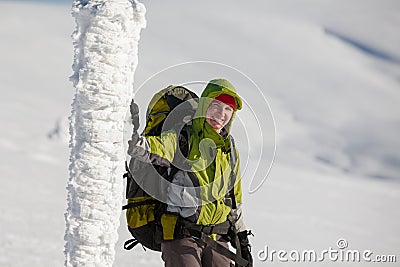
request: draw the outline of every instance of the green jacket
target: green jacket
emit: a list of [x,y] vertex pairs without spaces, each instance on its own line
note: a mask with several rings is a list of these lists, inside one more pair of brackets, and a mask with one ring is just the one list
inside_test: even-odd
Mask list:
[[[236,177],[236,181],[231,181],[231,154],[230,129],[235,115],[235,111],[230,121],[225,127],[222,134],[217,133],[205,120],[206,112],[210,103],[217,97],[222,94],[228,94],[235,98],[236,102],[236,110],[240,110],[242,106],[242,102],[235,89],[227,80],[220,79],[216,79],[209,82],[202,94],[192,124],[188,128],[190,139],[190,148],[188,158],[191,170],[187,172],[192,184],[197,187],[197,197],[201,200],[194,215],[189,219],[198,224],[207,225],[220,223],[226,221],[227,217],[231,210],[231,208],[225,199],[230,188],[234,185],[234,193],[236,204],[242,203],[242,197],[239,154],[236,148],[234,152],[236,160],[234,171]],[[173,163],[178,139],[173,131],[162,132],[161,136],[146,136],[150,153],[168,161]],[[166,225],[175,220],[170,217],[165,220]]]

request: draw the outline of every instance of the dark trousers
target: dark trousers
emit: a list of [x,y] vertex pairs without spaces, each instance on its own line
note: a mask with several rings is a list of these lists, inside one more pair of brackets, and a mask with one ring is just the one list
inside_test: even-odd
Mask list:
[[[170,241],[163,241],[161,245],[162,257],[166,267],[230,267],[230,260],[217,252],[200,240],[192,237],[185,237],[181,239],[177,239]],[[224,242],[217,241],[222,245],[228,248],[228,244]]]

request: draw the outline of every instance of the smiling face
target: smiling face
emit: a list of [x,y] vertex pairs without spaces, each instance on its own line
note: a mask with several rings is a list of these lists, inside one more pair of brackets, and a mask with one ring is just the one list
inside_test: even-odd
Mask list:
[[217,100],[213,100],[209,106],[206,113],[206,121],[213,129],[219,133],[222,129],[223,127],[227,125],[232,117],[234,111],[232,107],[231,106]]

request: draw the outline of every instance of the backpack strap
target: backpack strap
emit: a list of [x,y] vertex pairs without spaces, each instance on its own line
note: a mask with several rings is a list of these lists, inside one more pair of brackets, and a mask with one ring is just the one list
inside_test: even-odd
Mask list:
[[128,198],[129,189],[130,189],[132,183],[133,177],[131,172],[130,171],[127,161],[125,161],[125,167],[126,173],[124,173],[123,178],[127,178],[126,189],[125,193],[125,197]]
[[201,235],[200,239],[217,252],[222,255],[232,260],[239,266],[246,266],[248,265],[248,261],[241,256],[241,252],[239,240],[236,234],[235,242],[238,249],[236,249],[236,254],[231,251],[227,248],[226,248],[207,235],[203,233],[201,233]]
[[127,240],[124,244],[124,249],[126,250],[130,250],[140,243],[137,239],[131,239]]
[[159,203],[159,201],[155,199],[148,199],[150,200],[146,200],[137,202],[132,202],[127,204],[122,207],[122,210],[127,210],[125,209],[133,208],[138,206],[147,205],[155,204]]

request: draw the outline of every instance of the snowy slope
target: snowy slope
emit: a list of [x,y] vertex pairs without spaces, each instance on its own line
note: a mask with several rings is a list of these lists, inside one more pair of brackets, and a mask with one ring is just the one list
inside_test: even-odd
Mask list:
[[[291,158],[288,162],[303,162],[304,152],[312,161],[319,160],[339,169],[373,177],[398,178],[399,166],[399,144],[395,135],[399,130],[399,112],[397,106],[400,96],[397,89],[400,72],[398,64],[380,60],[327,33],[326,29],[340,33],[345,19],[351,22],[351,11],[341,12],[339,17],[330,12],[341,8],[331,9],[335,1],[326,1],[325,5],[319,4],[313,5],[308,1],[303,1],[295,6],[288,4],[282,6],[275,1],[268,1],[267,3],[259,2],[247,12],[234,5],[218,5],[204,12],[198,12],[204,3],[180,5],[180,11],[188,17],[172,16],[162,10],[173,10],[170,3],[159,4],[149,3],[149,26],[142,41],[142,62],[140,68],[150,75],[160,69],[154,63],[154,59],[165,58],[170,64],[196,60],[208,60],[220,62],[233,66],[251,76],[267,96],[277,117],[278,129],[278,138],[286,140],[280,144],[280,152]],[[382,11],[375,5],[362,5],[357,1],[347,9],[357,10],[358,19],[353,24],[347,23],[347,27],[343,34],[377,49],[381,49],[394,57],[400,57],[398,50],[391,49],[391,44],[398,44],[400,39],[396,26],[400,21],[398,13],[399,5],[381,5]],[[282,124],[283,119],[287,114],[301,133],[285,136],[291,131]],[[389,39],[380,42],[381,46],[375,45],[381,33],[392,29]],[[246,91],[242,90],[241,94],[249,100],[254,94],[253,90]],[[170,21],[171,25],[185,24],[185,28],[172,27],[162,21]],[[372,29],[364,39],[359,38],[364,32],[365,28]],[[371,20],[370,13],[378,13],[378,19]],[[153,43],[163,43],[162,47],[151,48]],[[320,13],[325,14],[324,19],[314,18]],[[222,20],[217,25],[214,20]],[[296,11],[301,14],[292,15]],[[174,40],[179,35],[179,41]],[[303,18],[310,15],[310,19]]]
[[[327,249],[342,237],[347,239],[351,248],[372,250],[382,254],[396,254],[400,246],[399,215],[398,205],[400,198],[400,142],[397,137],[399,130],[399,65],[396,60],[400,57],[398,31],[400,7],[397,1],[302,1],[294,4],[290,1],[258,1],[251,5],[206,1],[187,3],[175,1],[146,3],[148,27],[141,34],[135,89],[143,112],[150,95],[161,86],[176,82],[203,81],[225,74],[241,85],[247,83],[238,75],[224,68],[210,69],[201,64],[193,68],[167,72],[154,81],[154,87],[139,87],[148,77],[166,67],[187,61],[202,60],[215,61],[230,65],[242,71],[254,80],[268,100],[274,113],[277,130],[277,154],[271,173],[262,188],[254,194],[245,193],[247,224],[255,232],[253,256],[267,244],[272,249]],[[0,139],[1,177],[4,184],[0,188],[1,213],[0,220],[0,266],[62,266],[64,241],[67,173],[69,151],[65,139],[65,117],[69,115],[73,89],[69,80],[73,55],[70,35],[75,27],[70,12],[70,6],[11,2],[0,2],[0,31],[1,41],[0,86],[3,96],[0,100],[2,133]],[[115,266],[161,266],[159,254],[136,249],[132,252],[125,252],[120,248],[129,235],[121,226]],[[265,127],[263,137],[256,135],[257,129],[252,123],[247,132],[254,148],[262,142],[270,149],[274,130]],[[255,87],[238,87],[241,94],[254,109],[266,111]],[[245,177],[245,189],[250,184],[250,172],[255,166],[254,149],[243,148],[244,156],[249,154],[248,173]],[[271,160],[271,153],[267,150],[260,169],[263,175]],[[239,131],[237,144],[247,144],[246,132]],[[266,127],[273,125],[270,118],[260,118]],[[243,111],[242,121],[250,117],[251,111]],[[256,260],[256,266],[272,264]],[[362,47],[373,48],[371,53]]]
[[0,85],[2,96],[0,100],[1,111],[0,122],[1,127],[0,150],[2,163],[0,169],[2,184],[0,191],[1,211],[0,221],[1,233],[0,266],[63,266],[63,233],[65,226],[63,215],[66,207],[66,177],[68,177],[68,143],[57,139],[50,140],[47,136],[56,126],[56,122],[69,115],[73,91],[68,77],[71,73],[71,64],[73,56],[70,35],[74,25],[67,8],[40,6],[1,2],[0,6],[1,14],[1,62]]

